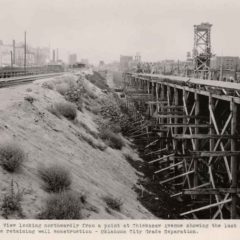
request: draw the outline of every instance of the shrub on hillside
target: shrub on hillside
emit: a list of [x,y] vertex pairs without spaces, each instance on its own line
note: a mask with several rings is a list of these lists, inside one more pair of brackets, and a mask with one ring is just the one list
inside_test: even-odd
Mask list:
[[105,78],[100,75],[100,73],[99,73],[95,71],[94,70],[93,74],[89,75],[91,74],[86,75],[86,79],[88,80],[95,85],[101,89],[109,89],[109,86],[108,86]]
[[95,131],[90,128],[87,124],[81,121],[80,122],[79,120],[78,125],[85,129],[86,132],[90,134],[90,135],[96,139],[98,138],[99,134]]
[[54,84],[51,82],[44,82],[42,85],[42,87],[48,89],[53,90],[54,88]]
[[21,193],[19,190],[17,191],[14,190],[14,184],[12,179],[11,181],[10,190],[8,193],[4,194],[3,200],[0,209],[1,209],[3,213],[3,217],[8,218],[8,216],[16,212],[21,218],[23,217],[21,201],[22,201],[23,191]]
[[117,134],[108,129],[103,129],[100,133],[100,135],[101,139],[105,141],[109,147],[116,149],[121,150],[124,145],[124,142],[122,138]]
[[72,77],[68,76],[64,76],[62,77],[56,78],[58,79],[54,81],[56,86],[56,90],[62,95],[63,95],[67,94],[65,93],[72,89],[76,88],[77,84],[75,80]]
[[88,143],[88,144],[94,148],[98,149],[102,151],[103,151],[108,147],[103,143],[99,142],[98,140],[94,138],[89,135],[82,133],[78,136],[79,138],[79,139],[83,140]]
[[43,180],[44,184],[44,189],[49,192],[59,192],[64,190],[69,189],[69,188],[71,184],[71,177],[69,171],[62,167],[63,166],[54,165],[53,166],[47,167],[43,167],[38,170],[40,178]]
[[14,172],[20,168],[22,164],[25,159],[25,154],[21,147],[14,142],[9,141],[9,142],[2,143],[0,146],[0,163],[2,167],[6,170],[10,172]]
[[117,198],[114,198],[110,196],[107,196],[103,197],[103,199],[107,205],[108,207],[112,209],[120,212],[121,210],[121,208],[123,204],[122,200]]
[[61,119],[61,115],[59,111],[58,111],[54,105],[50,105],[52,106],[48,106],[47,109],[48,111],[60,119]]
[[77,116],[77,110],[76,106],[72,103],[67,102],[64,102],[60,103],[56,103],[54,106],[55,109],[63,116],[70,120],[74,120]]
[[100,108],[98,107],[92,107],[90,111],[94,114],[97,115],[100,113]]
[[73,88],[71,89],[65,93],[65,99],[68,101],[76,104],[79,111],[82,111],[83,105],[83,95],[84,89],[80,88]]
[[25,95],[24,100],[27,101],[32,104],[36,99],[33,97],[29,95],[27,96],[26,97]]
[[41,219],[81,219],[82,217],[81,210],[83,206],[80,195],[76,193],[67,191],[65,191],[58,194],[51,194],[48,198],[47,200],[44,208],[38,217]]
[[58,93],[59,92],[61,95],[65,95],[67,91],[68,92],[70,90],[70,86],[66,83],[63,83],[56,85],[56,89]]

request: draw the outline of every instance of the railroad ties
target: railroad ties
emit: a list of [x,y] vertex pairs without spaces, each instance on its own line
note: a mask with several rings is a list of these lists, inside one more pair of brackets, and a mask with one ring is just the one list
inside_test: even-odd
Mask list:
[[211,90],[204,88],[202,81],[199,86],[196,79],[194,85],[187,86],[186,81],[177,82],[165,77],[152,76],[141,74],[133,74],[129,73],[124,76],[127,104],[135,113],[135,121],[132,126],[127,135],[144,145],[143,150],[145,158],[149,166],[153,166],[153,177],[159,179],[159,185],[166,186],[171,190],[171,197],[184,199],[187,198],[191,200],[187,211],[180,213],[180,216],[203,218],[220,219],[229,218],[234,219],[238,217],[238,210],[239,206],[238,199],[240,192],[238,177],[239,171],[239,166],[238,162],[240,153],[240,126],[236,119],[240,117],[239,107],[240,101],[239,97],[223,94],[228,92],[224,88],[220,89],[216,85],[216,92],[211,85]]

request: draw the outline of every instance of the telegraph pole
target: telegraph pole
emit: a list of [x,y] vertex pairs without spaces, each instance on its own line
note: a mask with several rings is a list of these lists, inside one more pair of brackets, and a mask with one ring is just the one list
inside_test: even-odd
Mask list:
[[10,51],[11,61],[11,68],[13,68],[13,51]]
[[24,69],[26,73],[26,58],[27,50],[26,37],[26,30],[24,33]]
[[13,48],[12,52],[13,50],[12,55],[12,63],[15,64],[16,64],[15,61],[16,61],[16,57],[15,46],[15,40],[13,40]]

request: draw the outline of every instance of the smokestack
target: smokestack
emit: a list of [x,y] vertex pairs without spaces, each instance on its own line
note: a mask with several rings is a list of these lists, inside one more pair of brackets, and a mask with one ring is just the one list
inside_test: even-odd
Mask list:
[[53,50],[52,54],[53,52],[53,56],[52,59],[54,63],[55,61],[55,50]]
[[59,59],[59,56],[58,47],[56,50],[56,61],[60,60]]

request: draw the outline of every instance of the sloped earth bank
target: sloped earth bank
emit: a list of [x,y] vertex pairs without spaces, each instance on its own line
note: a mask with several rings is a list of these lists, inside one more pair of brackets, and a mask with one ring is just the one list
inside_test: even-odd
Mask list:
[[[147,143],[140,140],[132,139],[128,137],[128,132],[131,131],[131,123],[134,122],[134,117],[132,120],[131,112],[125,109],[128,115],[128,123],[126,129],[123,125],[122,131],[123,135],[131,141],[132,145],[136,150],[141,159],[135,159],[130,156],[125,157],[132,167],[136,169],[138,177],[137,184],[135,184],[134,189],[138,196],[138,201],[157,217],[165,219],[177,219],[181,218],[178,214],[186,211],[186,206],[187,202],[185,198],[184,204],[180,198],[180,201],[170,197],[173,192],[170,185],[164,186],[159,184],[160,179],[155,175],[154,177],[154,166],[148,164],[149,160],[153,160],[151,155],[145,155],[146,151],[145,147]],[[113,87],[118,87],[120,81],[118,78],[118,82],[114,81]],[[159,150],[158,148],[154,150]]]
[[[0,144],[9,139],[13,140],[19,144],[23,149],[27,157],[19,171],[14,173],[9,173],[0,166],[0,195],[1,205],[5,195],[10,191],[10,186],[13,179],[15,191],[19,191],[23,192],[21,202],[22,212],[21,216],[14,212],[7,217],[10,218],[20,218],[35,219],[42,210],[46,203],[49,193],[44,190],[42,180],[40,179],[38,169],[43,166],[57,165],[62,166],[70,172],[72,181],[71,190],[83,194],[86,198],[86,203],[82,210],[82,217],[85,219],[152,219],[156,217],[142,205],[142,201],[134,189],[139,179],[138,172],[126,161],[126,156],[130,156],[138,161],[141,161],[136,152],[130,147],[130,143],[123,138],[125,145],[120,151],[107,146],[98,136],[99,127],[98,122],[102,119],[96,115],[97,110],[93,108],[102,104],[101,99],[106,102],[110,99],[109,94],[104,93],[99,89],[86,80],[82,79],[89,92],[93,92],[92,96],[84,99],[82,111],[77,111],[77,119],[71,121],[65,118],[54,115],[48,110],[56,103],[66,101],[63,95],[56,91],[56,86],[59,82],[64,81],[64,78],[77,81],[78,77],[71,75],[60,78],[37,81],[33,83],[0,90]],[[108,207],[103,197],[109,196],[115,199],[121,199],[122,205],[120,211],[113,210]],[[3,219],[3,214],[1,209],[0,216]],[[61,86],[62,91],[65,86]],[[47,82],[44,86],[44,81]]]

